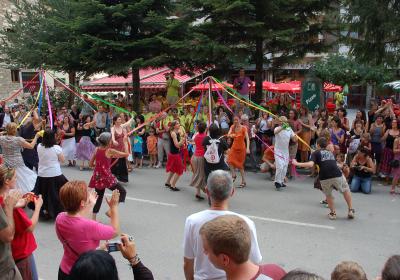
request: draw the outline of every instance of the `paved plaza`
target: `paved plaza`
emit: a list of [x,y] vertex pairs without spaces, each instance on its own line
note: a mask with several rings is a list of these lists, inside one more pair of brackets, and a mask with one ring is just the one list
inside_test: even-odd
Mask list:
[[[386,259],[392,254],[399,253],[400,243],[399,235],[400,223],[400,195],[389,195],[389,187],[374,182],[371,195],[353,194],[356,216],[355,220],[346,220],[347,211],[344,199],[335,192],[338,218],[335,222],[327,219],[328,210],[318,203],[323,197],[320,191],[313,189],[312,180],[305,176],[290,182],[287,188],[279,192],[275,190],[268,174],[254,173],[249,172],[247,180],[248,188],[236,190],[230,206],[231,210],[249,216],[256,224],[259,243],[264,263],[277,263],[288,271],[295,268],[300,268],[315,272],[328,278],[335,265],[343,260],[352,260],[360,263],[371,279],[378,275]],[[178,183],[182,192],[172,192],[164,187],[165,171],[145,168],[134,170],[130,176],[130,182],[127,186],[128,195],[126,203],[120,205],[121,230],[135,237],[138,253],[144,264],[152,270],[156,279],[170,279],[177,280],[184,279],[182,242],[185,219],[189,214],[208,208],[207,202],[197,202],[194,197],[194,189],[189,186],[191,173],[185,173]],[[56,237],[53,222],[41,222],[35,231],[38,247],[35,256],[41,279],[48,280],[57,278],[58,267],[62,256],[62,247]],[[92,171],[80,171],[76,168],[66,167],[62,170],[69,180],[76,179],[89,181]],[[112,254],[116,259],[121,279],[133,279],[132,272],[118,252]],[[107,203],[103,203],[99,219],[104,222],[109,222],[104,213]]]

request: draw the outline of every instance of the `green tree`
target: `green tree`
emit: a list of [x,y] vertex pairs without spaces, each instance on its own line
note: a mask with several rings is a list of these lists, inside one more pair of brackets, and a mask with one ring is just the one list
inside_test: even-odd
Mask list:
[[209,61],[216,64],[231,65],[238,61],[244,64],[252,63],[256,64],[256,95],[259,101],[262,91],[262,75],[264,64],[280,65],[291,60],[302,58],[308,52],[320,52],[327,46],[317,38],[320,33],[333,28],[329,25],[330,9],[335,1],[299,0],[275,0],[271,1],[253,0],[182,0],[182,11],[181,18],[188,18],[192,25],[190,29],[194,37],[191,45],[191,49],[200,50],[206,57],[199,56],[202,63]]
[[[81,60],[81,55],[84,48],[79,39],[81,34],[74,33],[72,27],[65,24],[68,19],[75,16],[72,8],[71,1],[61,0],[50,0],[30,1],[24,0],[14,1],[13,13],[7,14],[6,17],[7,28],[0,31],[0,50],[4,55],[2,60],[9,65],[36,69],[43,68],[68,73],[69,77],[69,81],[72,85],[76,85],[77,78],[77,74],[87,76],[92,74],[101,70],[86,67],[88,64]],[[71,95],[68,102],[70,106],[74,97]]]
[[342,21],[347,27],[347,32],[343,33],[345,41],[351,46],[351,53],[362,62],[374,65],[380,65],[384,64],[389,66],[398,67],[400,56],[398,51],[400,47],[400,2],[391,0],[344,0],[342,5],[348,9],[342,16]]
[[359,61],[351,57],[336,55],[332,55],[314,65],[313,70],[318,77],[324,81],[340,85],[349,84],[347,85],[358,84],[367,85],[367,84],[380,86],[385,82],[390,81],[393,77],[392,71],[382,66],[375,66],[359,62]]
[[173,11],[172,1],[166,0],[121,0],[117,1],[95,0],[74,0],[73,4],[75,16],[64,23],[71,27],[74,33],[81,34],[80,39],[84,49],[81,59],[87,63],[89,73],[101,69],[109,74],[126,75],[131,72],[132,76],[134,103],[134,111],[139,110],[140,90],[140,81],[139,72],[140,68],[170,65],[175,66],[179,65],[173,54],[169,55],[172,43],[179,34],[178,24],[175,19],[170,17]]

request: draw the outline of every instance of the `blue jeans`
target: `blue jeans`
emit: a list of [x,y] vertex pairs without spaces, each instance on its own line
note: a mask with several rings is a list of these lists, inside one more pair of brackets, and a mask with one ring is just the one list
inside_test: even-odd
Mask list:
[[371,193],[371,177],[359,177],[354,175],[352,179],[351,186],[350,185],[351,192],[358,192],[361,190],[364,194],[368,194]]

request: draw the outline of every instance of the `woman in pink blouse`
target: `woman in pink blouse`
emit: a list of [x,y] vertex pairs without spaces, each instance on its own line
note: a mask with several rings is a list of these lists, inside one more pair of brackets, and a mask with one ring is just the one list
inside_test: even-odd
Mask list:
[[97,249],[101,240],[109,240],[117,236],[120,232],[118,208],[119,194],[117,190],[113,191],[111,199],[106,200],[110,208],[108,212],[110,217],[111,225],[105,225],[94,220],[90,219],[93,208],[96,202],[97,196],[94,191],[89,192],[85,182],[83,181],[70,181],[63,186],[60,191],[60,199],[62,204],[66,211],[61,213],[57,216],[55,225],[57,236],[64,248],[64,254],[60,266],[58,276],[58,280],[68,280],[71,269],[80,255],[88,251]]

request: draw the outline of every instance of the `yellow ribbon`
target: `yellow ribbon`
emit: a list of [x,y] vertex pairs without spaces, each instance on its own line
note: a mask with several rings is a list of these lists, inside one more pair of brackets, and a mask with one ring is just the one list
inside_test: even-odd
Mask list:
[[36,106],[36,105],[38,102],[40,95],[41,92],[43,88],[43,78],[42,81],[41,86],[40,88],[34,104],[32,108],[25,116],[17,127],[18,128],[23,125],[23,124],[26,120],[32,113]]

